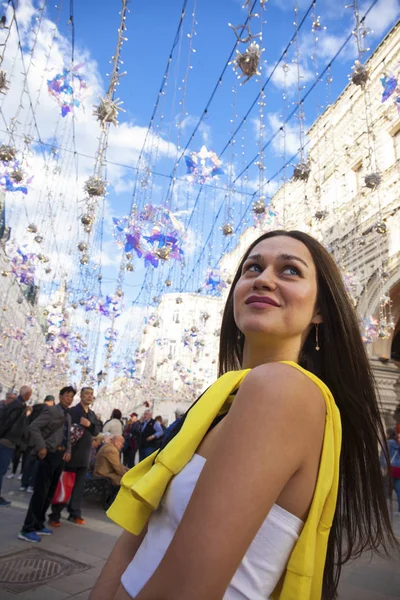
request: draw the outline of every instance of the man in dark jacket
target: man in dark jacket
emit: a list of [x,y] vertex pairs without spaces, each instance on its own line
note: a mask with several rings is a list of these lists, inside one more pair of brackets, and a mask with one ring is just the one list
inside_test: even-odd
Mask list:
[[4,499],[1,495],[2,480],[8,469],[14,451],[16,446],[27,441],[28,433],[28,426],[26,414],[26,404],[29,400],[32,394],[32,389],[28,386],[22,386],[18,397],[7,405],[2,405],[0,412],[0,506],[7,506],[12,503]]
[[[89,407],[92,403],[94,398],[94,393],[93,388],[85,387],[81,389],[80,398],[80,403],[70,409],[72,424],[78,425],[83,428],[82,435],[72,447],[72,456],[70,461],[64,470],[74,472],[76,475],[74,486],[68,506],[69,515],[68,520],[80,525],[86,523],[82,517],[81,511],[84,489],[85,478],[88,468],[91,454],[92,438],[97,436],[101,430],[101,426],[95,414]],[[66,504],[53,504],[51,513],[49,517],[49,524],[53,527],[59,527],[61,513]]]
[[159,422],[152,418],[152,412],[149,408],[143,414],[141,422],[141,434],[139,452],[140,462],[157,450],[160,446],[164,432]]
[[[26,452],[27,454],[22,474],[22,478],[21,482],[20,491],[26,491],[32,494],[39,461],[30,441]],[[55,406],[55,397],[52,395],[47,395],[45,398],[43,403],[35,404],[32,409],[31,413],[28,417],[28,421],[29,425],[39,416],[45,407]]]
[[76,392],[72,386],[66,386],[60,390],[59,397],[60,401],[58,405],[51,407],[45,407],[41,413],[29,426],[30,439],[40,460],[36,476],[35,487],[21,532],[18,537],[28,542],[41,542],[41,535],[52,535],[52,530],[45,527],[45,516],[56,489],[61,474],[64,461],[68,462],[71,457],[71,439],[70,435],[71,419],[68,410],[72,403]]

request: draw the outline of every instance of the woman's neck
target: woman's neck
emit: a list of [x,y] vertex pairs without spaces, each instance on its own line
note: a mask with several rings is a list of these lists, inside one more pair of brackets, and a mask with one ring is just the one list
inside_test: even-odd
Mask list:
[[269,343],[266,348],[265,344],[259,344],[252,342],[248,342],[246,339],[244,346],[242,366],[243,369],[254,368],[262,364],[283,361],[283,360],[288,361],[298,362],[300,351],[300,343],[294,345],[293,340],[288,340],[286,344],[281,342],[275,346]]

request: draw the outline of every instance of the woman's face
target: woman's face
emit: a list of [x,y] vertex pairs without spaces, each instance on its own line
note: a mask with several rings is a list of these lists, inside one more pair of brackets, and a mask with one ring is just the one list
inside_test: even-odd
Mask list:
[[322,320],[316,310],[317,288],[317,277],[315,265],[308,249],[303,243],[288,236],[279,236],[263,240],[252,249],[243,266],[241,274],[233,294],[235,323],[247,340],[259,339],[262,334],[262,341],[300,339],[304,342],[312,323],[318,323]]

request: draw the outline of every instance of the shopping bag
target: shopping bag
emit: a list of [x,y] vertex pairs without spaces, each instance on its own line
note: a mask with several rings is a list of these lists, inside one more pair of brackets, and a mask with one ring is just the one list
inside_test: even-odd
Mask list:
[[76,477],[76,473],[73,472],[63,471],[58,482],[57,487],[51,504],[64,504],[68,503],[72,493],[74,486]]

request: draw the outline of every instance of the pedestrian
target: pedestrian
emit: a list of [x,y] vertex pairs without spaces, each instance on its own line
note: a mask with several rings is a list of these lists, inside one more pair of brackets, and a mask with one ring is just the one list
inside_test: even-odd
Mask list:
[[387,491],[389,499],[390,500],[392,496],[392,492],[394,489],[397,499],[397,512],[400,512],[400,446],[398,440],[398,436],[394,428],[387,428],[386,433],[387,446],[389,457],[391,479],[388,475],[388,469],[385,454],[381,452],[381,462],[382,472],[385,478],[387,487]]
[[102,429],[103,433],[110,433],[113,435],[117,435],[122,436],[123,432],[122,414],[119,409],[113,409],[110,419],[105,423]]
[[124,438],[118,435],[114,435],[111,440],[111,442],[102,446],[98,452],[96,458],[94,472],[94,477],[101,477],[109,479],[113,486],[120,487],[121,477],[129,470],[125,466],[121,464],[121,451],[124,444]]
[[159,422],[152,418],[152,412],[150,409],[146,409],[141,420],[139,454],[139,460],[142,461],[160,447],[161,440],[163,436],[163,430]]
[[164,423],[163,419],[161,415],[159,415],[155,417],[155,421],[159,421],[157,422],[161,425],[164,435],[167,428]]
[[185,413],[185,412],[182,408],[178,407],[177,407],[174,412],[175,416],[175,420],[169,425],[164,433],[164,437],[169,435],[172,430],[174,430],[177,425],[181,420]]
[[39,460],[34,489],[23,526],[18,537],[23,540],[34,543],[42,541],[40,535],[51,535],[53,531],[45,526],[45,519],[47,510],[54,495],[62,470],[64,462],[68,462],[71,457],[71,440],[70,436],[71,420],[68,410],[72,403],[76,392],[72,386],[64,386],[59,393],[59,403],[55,406],[46,406],[35,420],[29,426],[30,439]]
[[135,463],[135,456],[138,449],[139,448],[141,428],[140,422],[138,420],[138,414],[134,412],[130,414],[130,419],[124,431],[124,436],[125,442],[123,452],[123,459],[124,465],[131,469]]
[[[21,485],[19,489],[21,491],[25,491],[29,493],[33,493],[35,479],[38,466],[39,460],[33,446],[28,438],[28,446],[26,452],[26,458],[22,473]],[[41,413],[46,406],[54,406],[55,402],[55,397],[52,395],[47,395],[42,403],[35,404],[32,408],[32,412],[28,417],[28,424],[30,425]]]
[[90,595],[90,600],[143,600],[151,598],[231,599],[332,600],[336,597],[342,565],[369,549],[388,555],[400,546],[392,529],[379,462],[378,446],[384,443],[384,434],[371,367],[361,336],[358,317],[332,254],[314,238],[300,231],[268,231],[250,245],[239,265],[226,301],[221,327],[219,364],[221,376],[192,406],[158,451],[128,472],[122,479],[120,491],[107,515],[125,528]]
[[32,394],[32,390],[29,386],[25,385],[21,387],[18,397],[14,400],[11,400],[8,404],[4,403],[0,408],[0,506],[9,506],[11,501],[6,500],[1,496],[2,480],[7,471],[11,461],[15,448],[23,443],[26,443],[28,438],[28,423],[26,415],[27,404]]
[[6,395],[5,400],[0,401],[0,407],[3,406],[7,406],[17,398],[17,394],[16,394],[13,392],[7,392]]
[[[79,428],[82,435],[72,447],[72,454],[71,459],[65,467],[65,470],[76,474],[75,482],[67,508],[69,515],[68,520],[82,526],[85,522],[82,516],[82,504],[84,491],[85,477],[89,466],[92,444],[92,439],[100,433],[100,424],[94,412],[89,408],[94,399],[94,390],[90,387],[85,387],[81,389],[80,398],[80,403],[70,409],[69,413],[72,421],[72,425]],[[66,504],[52,504],[52,509],[49,519],[49,523],[50,527],[59,527],[61,514]]]

